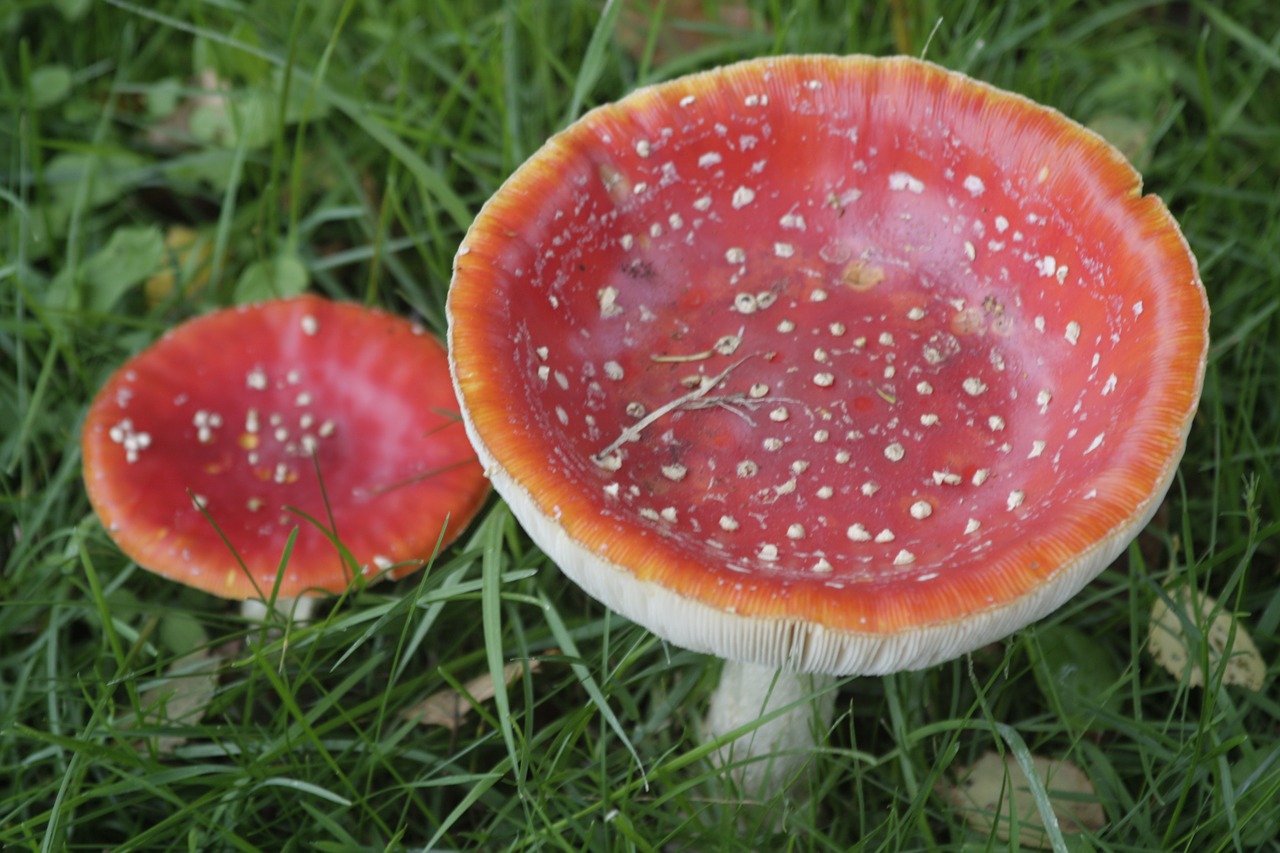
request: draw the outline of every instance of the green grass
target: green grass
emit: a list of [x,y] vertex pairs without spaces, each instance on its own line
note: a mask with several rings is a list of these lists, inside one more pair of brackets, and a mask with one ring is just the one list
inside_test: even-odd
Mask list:
[[[993,749],[1072,760],[1091,777],[1107,815],[1104,828],[1065,840],[1068,850],[1278,850],[1280,829],[1280,692],[1274,680],[1280,623],[1280,9],[1270,0],[1211,2],[753,2],[745,31],[703,21],[663,21],[589,1],[320,0],[298,5],[257,0],[19,0],[0,6],[0,794],[0,847],[7,849],[349,850],[353,849],[624,850],[1001,850],[1011,845],[967,825],[933,790],[948,773]],[[832,732],[813,758],[813,797],[742,804],[709,767],[695,731],[718,672],[716,661],[669,646],[585,597],[526,539],[496,498],[474,528],[424,572],[326,607],[317,623],[281,635],[244,622],[231,605],[151,576],[121,555],[93,516],[81,485],[78,433],[89,400],[113,368],[176,322],[210,308],[303,288],[387,307],[441,331],[452,256],[473,213],[519,163],[575,115],[641,85],[736,59],[779,52],[892,53],[903,49],[1052,105],[1083,121],[1120,116],[1135,122],[1146,187],[1170,204],[1199,260],[1213,310],[1213,340],[1203,402],[1168,506],[1127,554],[1062,610],[1005,642],[928,671],[842,683]],[[1220,684],[1193,689],[1156,666],[1144,649],[1151,604],[1174,576],[1216,596],[1273,662],[1261,693]],[[142,713],[172,662],[195,648],[226,654],[202,717],[171,720]],[[404,720],[413,704],[513,660],[539,663],[450,731]],[[210,248],[207,285],[149,301],[142,283],[167,258],[162,239],[174,224],[193,228]],[[217,69],[239,111],[191,110],[205,68]],[[671,49],[673,30],[699,35],[697,43]],[[210,684],[196,672],[169,683]]]

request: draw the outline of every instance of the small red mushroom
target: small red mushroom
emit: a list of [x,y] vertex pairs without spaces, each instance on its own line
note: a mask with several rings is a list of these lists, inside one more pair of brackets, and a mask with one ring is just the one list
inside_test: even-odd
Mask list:
[[[443,345],[414,324],[383,312],[309,296],[218,311],[181,325],[120,368],[101,389],[90,409],[82,433],[85,481],[90,500],[113,540],[142,567],[224,598],[265,600],[277,586],[281,599],[343,591],[352,581],[352,571],[398,578],[420,567],[439,544],[451,542],[479,510],[488,488],[458,420]],[[297,537],[281,572],[287,540],[296,528]]]
[[744,63],[647,88],[592,112],[547,143],[485,204],[459,251],[449,300],[451,364],[468,432],[496,487],[538,544],[587,592],[675,644],[766,668],[733,683],[756,683],[715,725],[723,732],[756,717],[769,690],[785,693],[772,671],[874,675],[926,667],[995,641],[1054,610],[1105,568],[1154,513],[1173,478],[1200,394],[1206,356],[1208,309],[1194,258],[1168,210],[1113,147],[1056,111],[920,60],[781,56]]

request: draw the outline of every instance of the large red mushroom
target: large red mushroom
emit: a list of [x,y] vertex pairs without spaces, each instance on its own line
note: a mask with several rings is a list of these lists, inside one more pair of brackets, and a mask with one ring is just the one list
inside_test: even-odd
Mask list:
[[1206,358],[1208,309],[1194,258],[1169,212],[1114,147],[1052,109],[920,60],[821,56],[764,58],[646,88],[590,113],[548,142],[486,203],[458,252],[449,300],[451,362],[468,432],[494,484],[537,543],[587,592],[675,644],[727,658],[726,679],[738,692],[713,699],[713,728],[724,733],[759,715],[769,691],[793,697],[810,689],[782,683],[798,673],[877,674],[926,667],[988,644],[1053,611],[1104,569],[1151,517],[1172,481],[1199,397]]
[[[113,540],[142,567],[221,597],[264,601],[274,594],[284,599],[342,592],[359,574],[397,578],[421,567],[439,545],[452,541],[481,507],[488,486],[460,425],[443,346],[419,326],[384,312],[311,296],[217,311],[179,326],[120,368],[100,390],[90,409],[82,433],[85,481],[90,500]],[[296,538],[285,559],[287,542],[296,529]]]

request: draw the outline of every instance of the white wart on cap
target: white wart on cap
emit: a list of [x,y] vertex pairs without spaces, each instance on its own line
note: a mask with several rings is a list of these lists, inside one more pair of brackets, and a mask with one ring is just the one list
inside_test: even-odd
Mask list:
[[537,152],[483,208],[457,255],[449,302],[451,362],[468,432],[495,485],[534,538],[587,592],[677,644],[737,660],[840,674],[922,668],[1003,636],[1059,606],[1106,566],[1151,516],[1172,479],[1199,396],[1205,362],[1208,311],[1194,259],[1168,211],[1113,148],[1059,113],[924,62],[907,59],[785,57],[749,62],[651,87],[590,113]]

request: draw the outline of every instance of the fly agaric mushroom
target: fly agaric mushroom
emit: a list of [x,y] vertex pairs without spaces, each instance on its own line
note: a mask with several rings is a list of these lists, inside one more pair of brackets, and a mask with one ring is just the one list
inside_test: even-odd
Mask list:
[[352,580],[351,564],[335,543],[339,542],[362,573],[399,577],[420,568],[440,542],[449,543],[478,511],[488,490],[463,430],[454,428],[456,400],[446,379],[446,356],[442,344],[409,321],[360,306],[307,296],[214,312],[182,325],[121,367],[98,392],[82,432],[85,481],[90,500],[110,535],[127,555],[149,570],[224,598],[265,600],[273,591],[288,538],[296,527],[297,536],[278,584],[280,599],[343,591]]
[[752,719],[795,673],[876,674],[927,667],[991,643],[1058,608],[1108,565],[1155,512],[1175,473],[1199,397],[1206,359],[1208,308],[1194,259],[1171,214],[1115,149],[1060,113],[923,61],[858,57],[783,57],[751,61],[646,88],[593,111],[548,142],[484,206],[458,252],[449,300],[451,365],[468,433],[495,486],[537,543],[588,593],[675,644],[725,657],[740,695],[713,697],[712,726],[723,734]]

